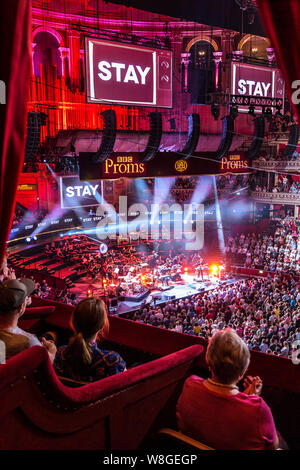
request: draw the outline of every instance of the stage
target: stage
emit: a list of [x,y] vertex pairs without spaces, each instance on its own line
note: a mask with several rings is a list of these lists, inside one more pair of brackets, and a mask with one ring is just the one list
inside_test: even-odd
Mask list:
[[[169,286],[163,290],[154,289],[142,300],[137,302],[125,300],[119,301],[117,306],[113,308],[110,308],[110,313],[116,315],[122,315],[139,309],[144,302],[149,303],[151,302],[157,305],[162,304],[169,300],[178,300],[188,296],[200,294],[214,289],[220,286],[233,284],[240,279],[237,277],[220,281],[218,278],[212,278],[202,281],[195,281],[193,275],[184,274],[182,282]],[[90,291],[91,295],[99,296],[103,296],[104,294],[103,288],[101,283],[88,278],[82,278],[70,291],[74,292],[79,300],[80,300],[86,297],[88,291]]]

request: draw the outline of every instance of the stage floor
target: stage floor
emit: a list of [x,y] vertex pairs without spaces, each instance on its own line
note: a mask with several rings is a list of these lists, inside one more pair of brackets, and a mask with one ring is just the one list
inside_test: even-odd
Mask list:
[[[137,302],[131,301],[119,301],[116,309],[110,311],[111,314],[120,315],[128,313],[139,309],[143,302],[149,303],[156,298],[156,305],[162,304],[169,300],[177,300],[188,296],[197,294],[212,290],[219,286],[233,284],[239,280],[237,277],[225,280],[214,279],[210,279],[202,281],[195,281],[193,275],[184,275],[182,283],[170,286],[168,290],[152,290],[146,298],[142,301]],[[71,292],[74,292],[79,300],[85,298],[89,289],[93,295],[103,296],[103,289],[101,283],[88,278],[81,278],[71,290]]]

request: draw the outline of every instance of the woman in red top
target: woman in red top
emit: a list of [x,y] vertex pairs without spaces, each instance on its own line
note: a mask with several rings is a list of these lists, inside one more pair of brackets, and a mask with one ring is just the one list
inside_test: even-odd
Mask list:
[[251,450],[278,449],[279,442],[271,410],[260,396],[263,381],[258,377],[247,377],[244,383],[245,388],[244,393],[240,392],[236,384],[243,378],[250,362],[250,353],[244,341],[238,336],[234,330],[228,328],[216,333],[210,341],[206,355],[206,359],[213,379],[204,379],[194,375],[187,379],[177,405],[177,420],[180,431],[189,436],[213,448],[221,450]]

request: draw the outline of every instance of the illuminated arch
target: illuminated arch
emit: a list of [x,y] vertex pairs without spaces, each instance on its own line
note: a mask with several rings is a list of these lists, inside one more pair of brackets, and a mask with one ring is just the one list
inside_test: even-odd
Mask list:
[[211,44],[215,51],[218,51],[219,49],[217,42],[213,39],[208,36],[198,36],[189,41],[189,42],[186,47],[186,52],[189,52],[193,45],[201,41],[207,42]]
[[237,50],[242,50],[243,46],[249,41],[254,39],[266,41],[266,47],[270,47],[271,45],[270,40],[267,38],[250,34],[247,34],[241,39],[237,47]]
[[41,26],[37,28],[32,32],[32,40],[33,44],[35,41],[35,37],[37,34],[42,32],[46,32],[54,36],[58,43],[60,47],[64,47],[64,41],[61,35],[54,29],[50,27],[47,27]]

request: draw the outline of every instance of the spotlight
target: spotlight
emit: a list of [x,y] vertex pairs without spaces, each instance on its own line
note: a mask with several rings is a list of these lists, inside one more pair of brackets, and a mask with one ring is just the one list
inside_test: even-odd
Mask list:
[[37,241],[35,240],[37,240],[37,236],[33,236],[33,240]]
[[64,235],[63,233],[60,233],[60,234],[61,239]]
[[212,264],[211,269],[212,276],[217,276],[218,272],[218,267],[217,265],[213,265]]
[[263,113],[264,114],[267,116],[271,116],[272,115],[272,111],[271,108],[267,107],[269,108],[264,108]]
[[28,244],[31,240],[31,238],[29,237],[28,238],[27,236],[26,241]]
[[231,115],[232,119],[236,119],[238,115],[238,110],[237,106],[233,105],[231,105],[230,108],[230,117]]
[[250,115],[254,115],[255,113],[255,107],[254,105],[250,105],[249,107],[248,114]]
[[246,11],[246,15],[249,26],[250,25],[254,24],[256,12],[255,8],[251,7],[248,7]]
[[218,120],[220,115],[220,108],[219,104],[215,103],[212,103],[211,106],[211,113],[215,120]]
[[88,289],[87,292],[87,297],[91,297],[92,296],[92,292],[91,289]]

